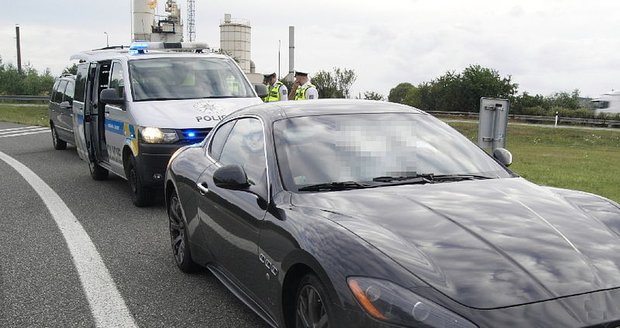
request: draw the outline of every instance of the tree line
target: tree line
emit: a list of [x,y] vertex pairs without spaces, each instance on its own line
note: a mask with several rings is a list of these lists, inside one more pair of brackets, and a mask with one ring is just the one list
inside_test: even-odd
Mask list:
[[[568,92],[559,92],[545,96],[538,94],[532,95],[527,92],[517,95],[518,84],[512,81],[512,76],[501,76],[498,71],[478,65],[471,65],[460,72],[448,71],[443,75],[428,82],[423,82],[416,85],[406,82],[400,83],[390,90],[387,101],[405,104],[429,111],[479,112],[480,97],[502,98],[510,100],[512,113],[517,114],[554,116],[557,112],[560,116],[589,118],[595,115],[587,100],[581,97],[578,89]],[[4,64],[0,56],[0,95],[49,95],[55,79],[51,74],[49,68],[40,73],[29,64],[25,65],[21,73],[12,63]],[[351,69],[334,67],[332,71],[321,70],[312,76],[312,82],[317,88],[320,98],[356,98],[376,100],[386,100],[386,97],[375,91],[367,91],[357,96],[352,95],[350,90],[357,78],[355,71]],[[74,64],[64,69],[63,73],[74,74],[78,66]]]
[[[400,83],[390,90],[387,101],[405,104],[427,111],[479,112],[480,97],[484,97],[508,99],[511,105],[510,112],[515,114],[545,116],[553,116],[557,113],[563,117],[573,117],[590,118],[594,117],[595,113],[588,99],[580,96],[580,92],[577,88],[571,92],[557,92],[545,96],[538,94],[533,95],[527,92],[517,94],[518,84],[513,81],[511,76],[501,76],[498,71],[478,65],[471,65],[460,72],[448,71],[443,75],[428,82],[423,82],[416,85],[406,82]],[[332,72],[320,71],[312,77],[312,82],[317,88],[320,98],[351,98],[350,88],[357,78],[355,72],[349,69],[334,68]],[[384,96],[374,91],[366,91],[357,98],[376,100],[386,100]],[[620,114],[615,117],[620,119]]]
[[4,64],[0,56],[0,95],[49,95],[54,82],[54,78],[51,74],[50,70],[48,69],[40,73],[29,64],[23,65],[21,73],[16,66],[10,63]]
[[402,83],[391,89],[388,97],[389,101],[410,105],[428,111],[479,112],[480,97],[502,98],[510,100],[511,106],[510,112],[516,114],[552,116],[557,113],[561,116],[590,118],[595,115],[586,98],[582,98],[578,89],[568,92],[557,92],[547,96],[538,94],[532,95],[527,92],[517,95],[518,84],[513,82],[511,76],[502,77],[496,70],[476,65],[471,65],[459,73],[451,71],[429,82],[425,82],[415,85],[406,82]]

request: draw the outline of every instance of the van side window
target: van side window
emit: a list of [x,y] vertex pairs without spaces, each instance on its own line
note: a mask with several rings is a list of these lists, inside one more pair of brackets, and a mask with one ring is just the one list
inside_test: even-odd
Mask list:
[[112,66],[112,71],[111,69],[109,88],[115,89],[116,90],[119,97],[123,97],[124,95],[124,87],[123,72],[122,65],[118,62],[114,62]]
[[75,100],[80,102],[84,102],[85,99],[86,79],[88,65],[82,65],[82,64],[78,66],[78,70],[75,83],[75,87],[74,98]]

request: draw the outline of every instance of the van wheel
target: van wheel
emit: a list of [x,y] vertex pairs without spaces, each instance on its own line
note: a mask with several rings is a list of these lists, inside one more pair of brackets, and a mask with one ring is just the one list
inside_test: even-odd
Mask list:
[[102,167],[95,163],[91,162],[89,162],[89,168],[91,177],[95,180],[100,181],[105,180],[107,179],[109,174],[108,170]]
[[51,123],[50,126],[51,130],[52,138],[53,145],[56,150],[62,150],[66,149],[67,145],[67,143],[59,138],[55,127],[53,123]]
[[138,172],[136,166],[137,168],[135,157],[131,156],[127,164],[126,171],[127,178],[130,188],[131,199],[135,206],[139,207],[143,207],[149,205],[151,200],[153,196],[153,193],[151,189],[144,186],[144,184]]

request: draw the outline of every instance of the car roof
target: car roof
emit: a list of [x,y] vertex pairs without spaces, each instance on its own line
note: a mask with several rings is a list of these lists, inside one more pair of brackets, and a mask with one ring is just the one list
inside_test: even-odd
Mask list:
[[348,99],[319,99],[317,100],[306,100],[275,102],[256,105],[240,109],[230,115],[233,116],[254,115],[259,115],[273,121],[285,118],[320,115],[335,114],[357,114],[380,113],[408,113],[427,114],[416,108],[409,106],[391,102],[370,100]]

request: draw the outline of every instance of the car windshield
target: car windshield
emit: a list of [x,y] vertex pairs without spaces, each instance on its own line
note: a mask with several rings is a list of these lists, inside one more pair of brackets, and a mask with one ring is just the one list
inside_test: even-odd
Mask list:
[[211,98],[254,97],[253,91],[240,70],[230,59],[216,58],[184,57],[175,58],[158,58],[134,60],[128,62],[132,89],[132,94],[135,101],[165,100],[184,99]]
[[512,177],[511,173],[457,131],[432,116],[414,113],[378,113],[376,114],[332,115],[310,116],[284,119],[274,122],[274,136],[276,147],[276,154],[285,188],[292,191],[316,191],[322,188],[327,190],[347,187],[358,188],[366,186],[375,187],[388,184],[429,183],[478,179]]

